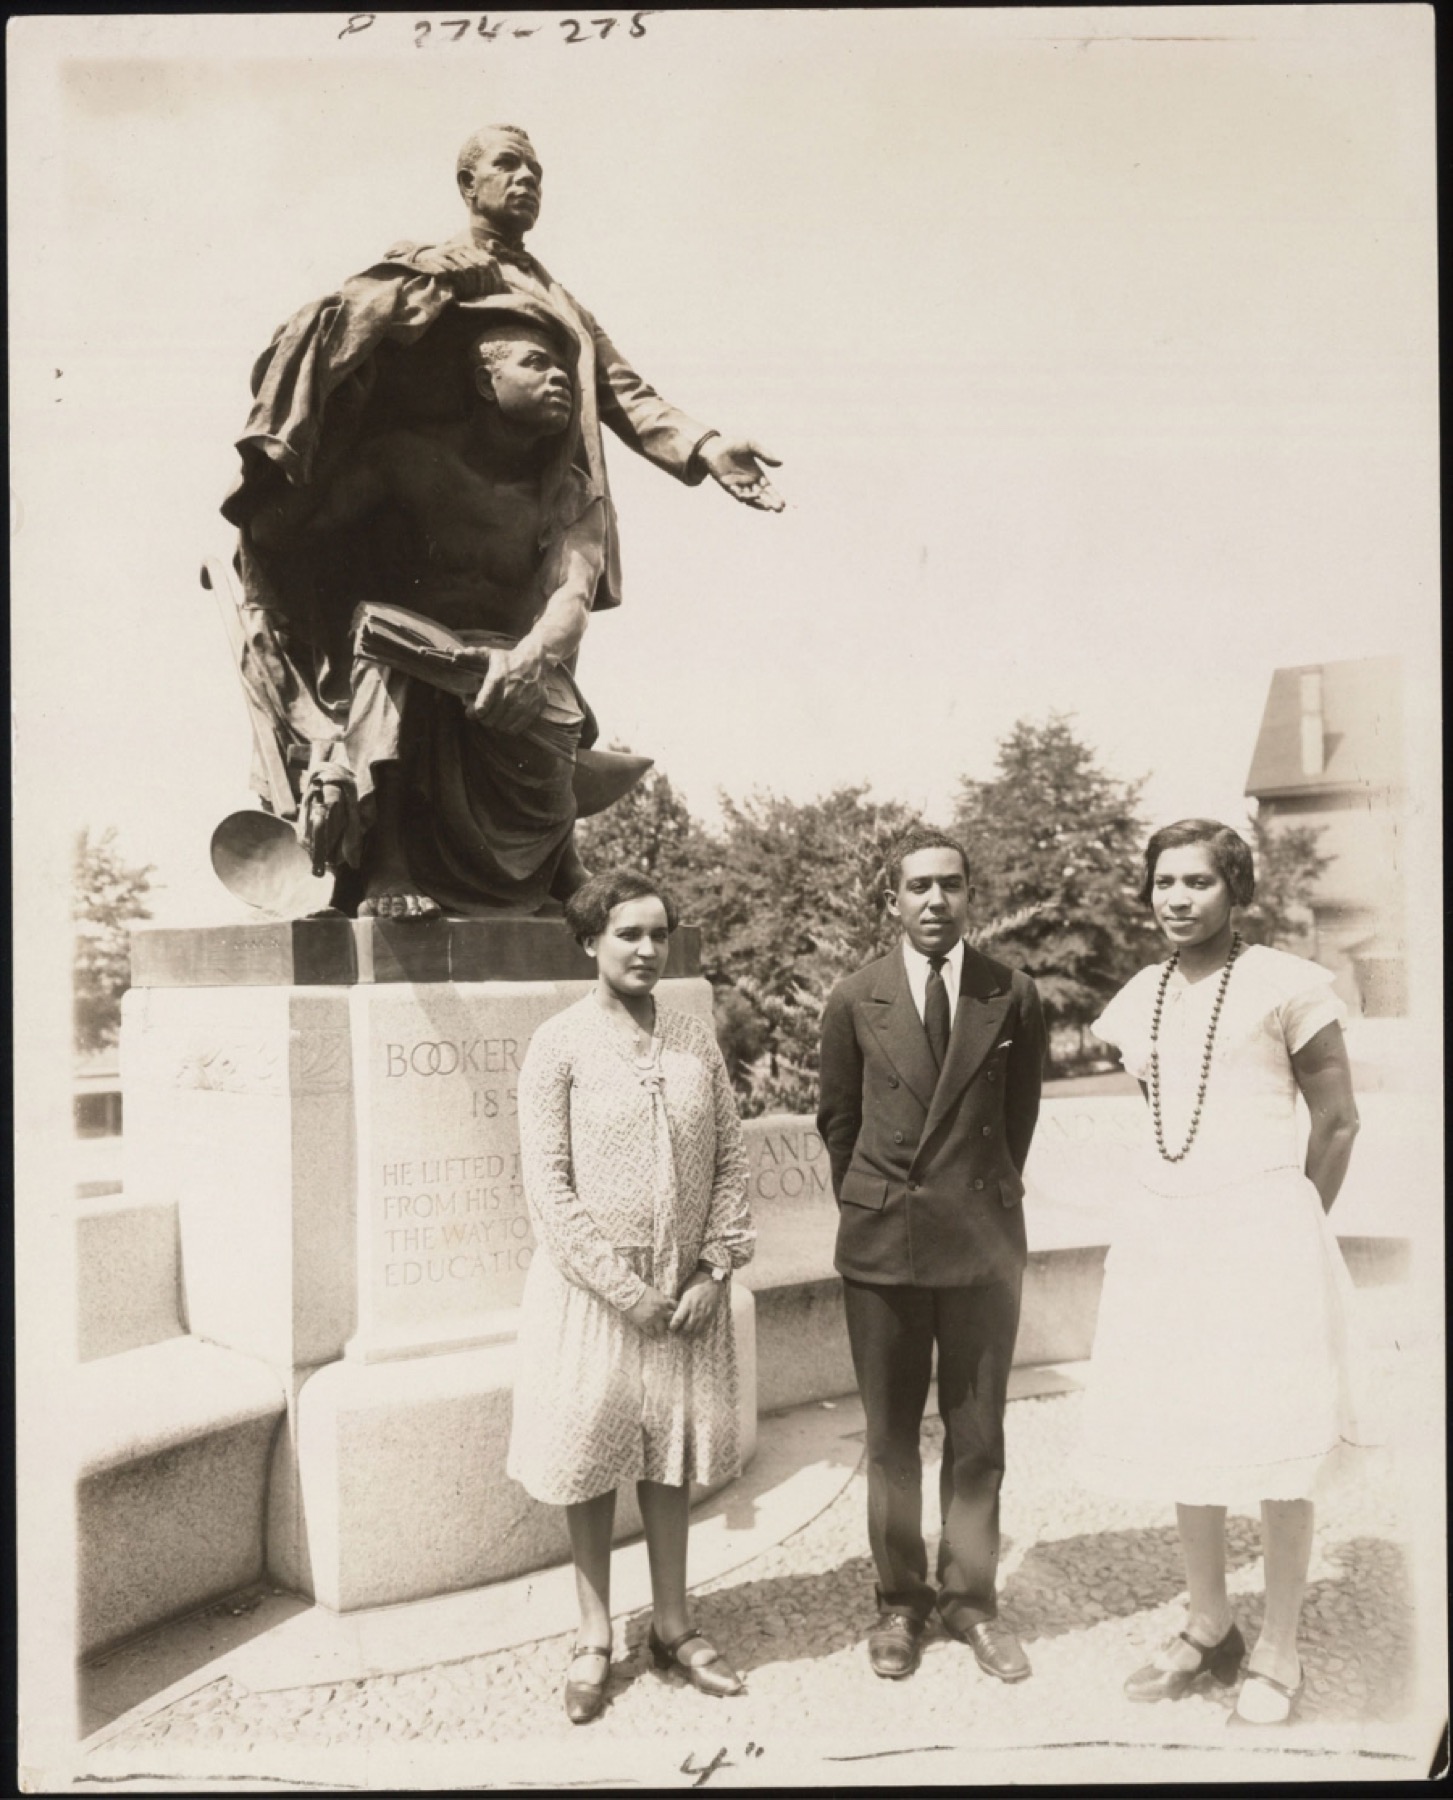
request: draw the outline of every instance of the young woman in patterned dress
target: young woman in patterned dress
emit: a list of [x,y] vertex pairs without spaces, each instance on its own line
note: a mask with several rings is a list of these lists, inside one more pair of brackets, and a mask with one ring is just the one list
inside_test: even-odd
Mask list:
[[634,1479],[646,1536],[654,1599],[649,1646],[658,1668],[677,1668],[708,1695],[739,1693],[743,1683],[687,1614],[686,1577],[689,1483],[722,1481],[740,1469],[737,1368],[729,1292],[731,1271],[750,1260],[754,1239],[746,1198],[747,1168],[735,1098],[710,1025],[654,1000],[677,917],[661,887],[632,870],[593,875],[567,903],[566,919],[598,969],[597,986],[581,1000],[540,1027],[530,1042],[519,1082],[519,1121],[525,1194],[538,1245],[522,1299],[509,1471],[537,1500],[565,1506],[581,1610],[581,1631],[565,1688],[566,1712],[578,1724],[596,1716],[603,1703],[611,1660],[610,1559],[616,1488]]
[[[1142,894],[1173,951],[1166,962],[1139,971],[1093,1026],[1140,1081],[1148,1102],[1138,1173],[1112,1240],[1090,1369],[1079,1470],[1087,1484],[1109,1493],[1174,1502],[1189,1585],[1186,1627],[1124,1683],[1128,1699],[1175,1700],[1206,1672],[1229,1686],[1246,1654],[1226,1588],[1226,1505],[1261,1505],[1266,1591],[1264,1618],[1232,1716],[1238,1724],[1279,1725],[1291,1718],[1304,1678],[1296,1639],[1312,1544],[1314,1490],[1357,1437],[1347,1340],[1352,1287],[1327,1215],[1345,1176],[1358,1123],[1342,1029],[1344,1010],[1327,969],[1272,948],[1242,945],[1232,913],[1253,898],[1252,852],[1234,830],[1196,818],[1163,828],[1148,841]],[[1310,1112],[1310,1141],[1299,1153],[1296,1104],[1299,1093]]]

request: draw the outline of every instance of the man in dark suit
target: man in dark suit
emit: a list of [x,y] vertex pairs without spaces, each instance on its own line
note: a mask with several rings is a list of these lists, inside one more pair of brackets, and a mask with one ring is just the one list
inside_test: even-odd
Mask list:
[[[902,945],[835,986],[822,1019],[818,1127],[828,1150],[839,1215],[835,1265],[843,1277],[847,1326],[867,1423],[870,1542],[877,1571],[879,1618],[868,1640],[871,1665],[882,1677],[904,1677],[917,1668],[924,1629],[935,1604],[948,1633],[969,1642],[982,1669],[1006,1682],[1026,1678],[1031,1669],[1016,1636],[997,1615],[998,1506],[1005,1459],[1003,1421],[1026,1255],[1022,1174],[1039,1109],[1045,1030],[1034,982],[963,943],[972,895],[967,854],[951,837],[917,825],[897,838],[885,876],[887,906],[902,928]],[[938,1399],[945,1432],[941,1480],[942,1532],[935,1590],[928,1580],[922,1521],[920,1432],[937,1345]]]

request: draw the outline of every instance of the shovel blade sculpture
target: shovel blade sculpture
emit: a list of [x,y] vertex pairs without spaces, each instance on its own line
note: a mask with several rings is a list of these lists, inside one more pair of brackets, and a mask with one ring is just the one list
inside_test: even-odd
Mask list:
[[[314,877],[309,856],[298,840],[293,825],[272,813],[259,810],[232,812],[217,825],[211,841],[211,860],[215,873],[232,894],[259,911],[276,918],[300,918],[328,909],[332,877]],[[628,753],[593,749],[577,751],[573,782],[579,818],[601,813],[631,790],[653,765],[651,758]]]

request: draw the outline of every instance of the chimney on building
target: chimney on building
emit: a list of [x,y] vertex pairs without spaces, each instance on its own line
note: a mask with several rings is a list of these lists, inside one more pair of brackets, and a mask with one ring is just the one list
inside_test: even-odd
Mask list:
[[1325,743],[1322,672],[1319,668],[1302,672],[1300,678],[1300,737],[1302,774],[1309,776],[1321,774],[1325,766]]

